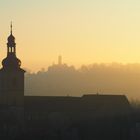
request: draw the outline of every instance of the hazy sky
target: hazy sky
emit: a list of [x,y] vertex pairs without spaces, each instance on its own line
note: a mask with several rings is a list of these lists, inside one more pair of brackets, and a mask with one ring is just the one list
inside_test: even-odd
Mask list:
[[1,20],[0,27],[0,61],[6,54],[6,41],[9,34],[9,25],[11,20],[13,21],[14,31],[13,31],[16,38],[18,56],[22,61],[22,66],[30,69],[35,70],[39,69],[43,67],[47,68],[47,66],[57,61],[57,56],[61,54],[65,62],[76,66],[80,66],[82,64],[90,64],[96,62],[118,62],[127,63],[140,62],[140,0],[0,0],[0,16]]

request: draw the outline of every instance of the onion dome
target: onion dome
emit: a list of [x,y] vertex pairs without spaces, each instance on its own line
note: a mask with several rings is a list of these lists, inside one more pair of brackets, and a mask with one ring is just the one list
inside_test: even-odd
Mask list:
[[2,62],[3,68],[4,69],[9,70],[13,70],[20,69],[21,63],[21,62],[16,56],[16,47],[15,38],[12,33],[12,22],[11,25],[11,33],[7,40],[8,40],[7,47],[7,57],[5,59],[4,58]]
[[2,64],[4,69],[12,70],[13,69],[19,69],[21,65],[21,62],[15,55],[11,54],[12,55],[8,55],[8,58],[7,56],[4,60],[3,58]]
[[8,41],[7,46],[10,47],[15,47],[16,43],[15,42],[15,38],[12,33],[12,22],[11,24],[11,33],[7,40]]

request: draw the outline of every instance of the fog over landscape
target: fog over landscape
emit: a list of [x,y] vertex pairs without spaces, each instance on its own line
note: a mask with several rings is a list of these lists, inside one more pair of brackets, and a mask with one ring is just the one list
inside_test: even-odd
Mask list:
[[57,63],[59,64],[54,64],[46,69],[48,70],[43,69],[35,73],[26,72],[25,85],[25,94],[28,95],[35,95],[56,96],[81,96],[84,94],[123,94],[127,95],[130,100],[134,99],[136,100],[140,100],[140,64],[137,63],[131,64],[112,63],[108,64],[104,63],[100,64],[84,65],[77,69],[73,66],[70,66],[66,64]]

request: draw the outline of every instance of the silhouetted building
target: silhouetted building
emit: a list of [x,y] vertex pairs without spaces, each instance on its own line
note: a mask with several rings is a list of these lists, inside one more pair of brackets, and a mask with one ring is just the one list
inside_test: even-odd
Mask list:
[[[0,70],[0,106],[4,108],[0,110],[4,112],[1,112],[1,117],[4,116],[4,118],[8,121],[5,121],[3,126],[6,130],[7,129],[5,133],[11,137],[15,135],[14,134],[16,135],[16,131],[20,130],[19,129],[19,128],[23,128],[24,122],[24,75],[25,71],[24,70],[20,68],[21,64],[21,62],[16,56],[16,47],[15,38],[12,33],[12,23],[11,26],[11,33],[9,37],[8,36],[7,49],[7,56],[2,62],[2,66],[3,66]],[[14,131],[13,130],[9,130],[14,127]]]
[[11,26],[11,33],[9,37],[8,36],[7,51],[7,56],[4,60],[3,58],[2,65],[3,66],[0,70],[0,98],[1,102],[0,103],[4,105],[14,106],[19,107],[23,106],[24,102],[24,75],[25,71],[24,70],[20,68],[21,64],[21,62],[16,56],[16,47],[15,38],[12,33],[12,24]]
[[[10,139],[15,139],[19,134],[20,138],[18,139],[36,139],[59,140],[91,140],[95,139],[100,140],[106,139],[111,140],[128,140],[130,132],[130,107],[129,103],[127,99],[124,95],[85,95],[81,97],[71,97],[41,96],[43,97],[35,96],[24,96],[24,75],[25,71],[20,68],[21,62],[16,56],[16,48],[15,39],[12,33],[12,24],[11,27],[11,33],[8,38],[7,49],[7,56],[2,62],[3,67],[0,71],[0,133],[0,137],[3,137],[7,135],[10,136]],[[61,67],[65,69],[65,65],[62,65],[62,59],[63,58],[59,57],[58,66],[49,67],[53,70],[53,67]],[[21,132],[24,132],[24,136],[21,138]]]

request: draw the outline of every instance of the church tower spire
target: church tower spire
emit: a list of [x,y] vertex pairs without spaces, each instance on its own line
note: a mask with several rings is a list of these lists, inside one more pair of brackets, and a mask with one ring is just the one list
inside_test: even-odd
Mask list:
[[0,94],[3,93],[3,94],[7,100],[6,102],[5,100],[5,104],[14,105],[18,105],[23,104],[24,92],[24,75],[25,71],[21,68],[20,69],[21,63],[20,59],[17,58],[16,53],[16,48],[15,37],[13,35],[12,27],[13,27],[11,22],[10,29],[10,34],[7,40],[7,54],[6,58],[3,59],[2,64],[3,67],[0,70]]
[[11,21],[10,30],[10,35],[7,40],[8,41],[7,44],[7,55],[11,54],[16,55],[16,48],[15,37],[13,35],[13,26]]
[[[16,135],[18,128],[23,129],[24,123],[24,76],[25,72],[21,67],[20,69],[21,63],[21,62],[16,56],[16,48],[15,37],[13,36],[12,27],[12,23],[10,26],[10,34],[7,40],[7,55],[5,59],[3,59],[2,64],[3,67],[0,70],[0,104],[4,106],[6,108],[6,112],[9,112],[8,114],[6,113],[5,115],[8,120],[11,120],[13,117],[12,122],[15,122],[11,128],[15,128],[15,126],[17,127],[14,132]],[[6,125],[8,129],[9,130],[5,130],[11,134],[13,133],[13,129],[11,129],[10,129],[9,125],[10,127],[9,121],[6,121],[4,125]],[[7,134],[7,139],[11,139],[10,135]],[[12,133],[10,131],[12,130]],[[21,131],[20,129],[19,131]],[[9,114],[10,113],[10,116]]]
[[7,40],[7,57],[4,59],[3,59],[2,63],[3,69],[8,70],[18,70],[18,69],[23,70],[21,69],[20,69],[21,63],[21,62],[16,56],[16,48],[15,37],[13,35],[13,26],[11,21],[10,30],[10,34]]

